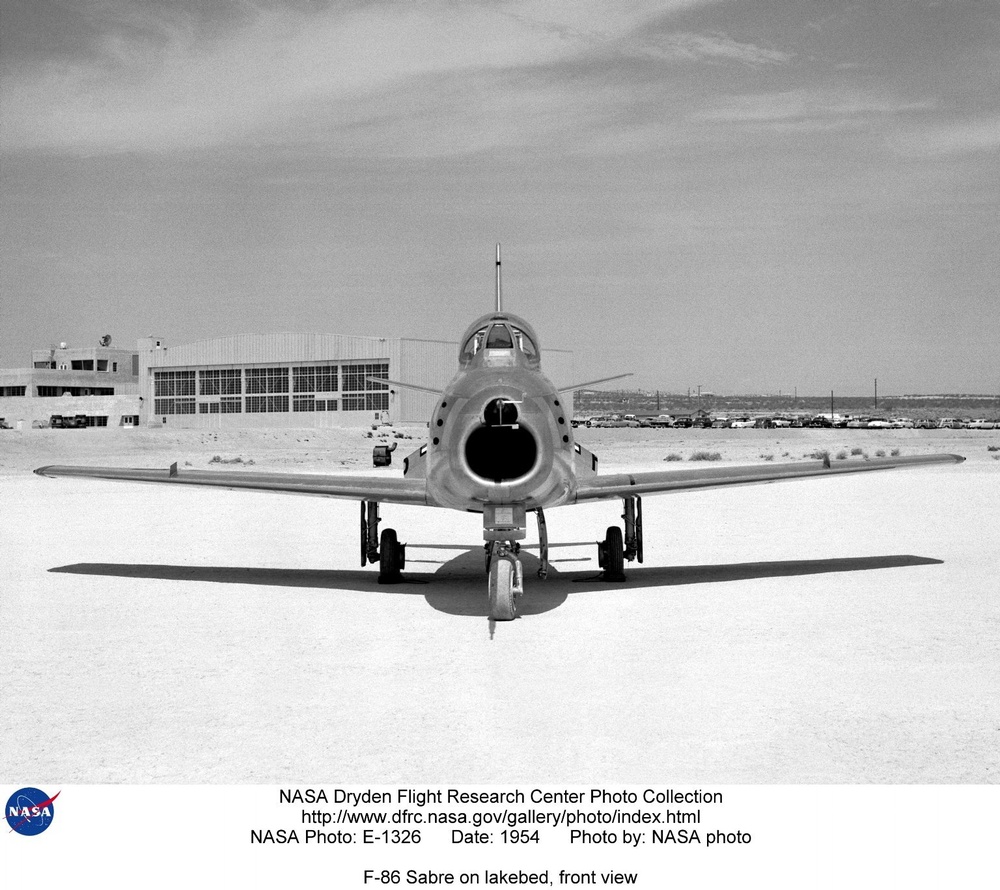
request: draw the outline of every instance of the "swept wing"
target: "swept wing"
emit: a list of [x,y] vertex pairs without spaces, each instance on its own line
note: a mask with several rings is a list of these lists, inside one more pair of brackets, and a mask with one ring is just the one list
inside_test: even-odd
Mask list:
[[355,474],[300,474],[251,471],[220,471],[178,470],[176,464],[167,469],[116,468],[77,466],[44,466],[33,471],[38,475],[50,477],[74,477],[180,485],[191,485],[241,490],[261,491],[407,504],[427,504],[425,479],[388,478]]
[[961,456],[949,454],[899,457],[854,461],[832,462],[828,459],[798,463],[703,468],[600,475],[580,480],[577,487],[576,501],[666,493],[808,478],[828,477],[918,466],[959,463],[965,459]]

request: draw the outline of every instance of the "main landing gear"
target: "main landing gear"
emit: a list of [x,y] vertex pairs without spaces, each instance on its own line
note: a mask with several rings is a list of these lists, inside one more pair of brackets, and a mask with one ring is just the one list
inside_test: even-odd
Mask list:
[[398,543],[395,529],[384,529],[379,536],[378,528],[380,521],[378,501],[362,501],[360,512],[360,535],[361,565],[378,562],[379,566],[379,575],[378,580],[380,584],[394,584],[402,582],[401,571],[405,566],[405,544]]
[[621,528],[616,526],[608,527],[604,541],[598,542],[598,562],[600,567],[604,569],[603,580],[610,582],[625,582],[624,562],[636,560],[643,563],[643,546],[641,497],[623,497],[624,511],[622,515],[624,522],[624,536]]

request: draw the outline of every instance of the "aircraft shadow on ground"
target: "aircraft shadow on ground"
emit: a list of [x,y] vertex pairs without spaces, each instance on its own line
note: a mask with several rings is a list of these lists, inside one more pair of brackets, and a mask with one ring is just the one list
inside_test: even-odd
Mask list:
[[[407,560],[407,565],[439,565],[435,572],[405,572],[400,584],[379,586],[374,570],[307,570],[303,569],[139,564],[83,563],[50,568],[53,573],[144,579],[260,585],[275,587],[331,589],[398,595],[422,595],[433,609],[452,615],[486,617],[488,613],[483,549],[466,550],[446,562],[431,560]],[[536,577],[540,562],[536,555],[522,551],[521,560],[524,568],[525,594],[518,602],[518,614],[525,617],[557,609],[574,593],[601,590],[613,595],[616,590],[676,586],[757,579],[942,564],[941,560],[910,555],[896,555],[691,566],[626,566],[626,582],[605,582],[597,570],[560,572],[553,564],[545,581]]]

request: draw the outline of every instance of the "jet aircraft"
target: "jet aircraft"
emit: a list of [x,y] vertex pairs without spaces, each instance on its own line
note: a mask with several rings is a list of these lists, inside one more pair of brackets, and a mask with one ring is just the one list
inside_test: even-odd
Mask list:
[[539,538],[541,579],[548,572],[548,541],[544,509],[599,499],[622,499],[624,526],[610,525],[598,546],[598,561],[606,581],[624,581],[624,562],[643,561],[642,496],[794,479],[826,477],[962,461],[962,456],[941,454],[831,463],[829,459],[789,464],[598,474],[598,458],[576,441],[564,401],[566,393],[619,377],[556,385],[543,374],[538,336],[527,321],[502,309],[500,246],[496,250],[496,310],[473,321],[460,341],[457,372],[443,391],[411,382],[376,379],[380,383],[432,393],[438,398],[429,423],[428,441],[404,459],[402,476],[205,471],[169,469],[131,469],[50,465],[33,471],[47,477],[77,477],[218,487],[360,500],[360,564],[379,563],[379,583],[399,583],[405,563],[405,546],[391,527],[379,531],[381,503],[416,504],[482,514],[490,618],[507,621],[517,616],[517,598],[523,594],[523,570],[519,557],[520,543],[526,536],[527,514],[535,513]]

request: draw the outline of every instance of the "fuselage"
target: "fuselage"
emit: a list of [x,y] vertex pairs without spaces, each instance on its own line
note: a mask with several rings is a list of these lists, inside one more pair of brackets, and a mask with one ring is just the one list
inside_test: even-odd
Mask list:
[[560,393],[541,371],[537,336],[525,321],[509,313],[497,312],[482,317],[470,326],[461,342],[458,371],[439,399],[430,420],[425,467],[428,503],[438,506],[480,512],[485,505],[521,504],[527,510],[564,504],[572,499],[575,487],[573,432]]

